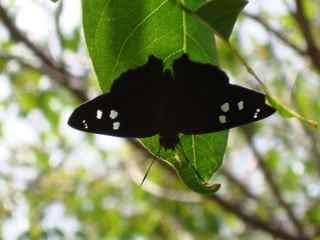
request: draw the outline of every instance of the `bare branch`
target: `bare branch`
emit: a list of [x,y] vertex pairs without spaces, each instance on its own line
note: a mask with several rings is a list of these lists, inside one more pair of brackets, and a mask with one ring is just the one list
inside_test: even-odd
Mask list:
[[0,3],[0,18],[2,22],[6,27],[14,40],[18,42],[23,42],[36,56],[40,58],[43,63],[51,67],[56,67],[53,61],[37,46],[20,31],[15,25],[8,15],[6,11]]
[[248,224],[257,229],[267,232],[276,238],[282,239],[285,240],[299,240],[308,239],[306,238],[296,237],[290,233],[286,232],[282,227],[276,224],[262,220],[262,219],[255,215],[250,215],[242,210],[242,207],[237,204],[238,203],[233,203],[217,195],[213,195],[210,199],[216,203],[222,208],[228,212],[236,216],[244,222]]
[[[249,214],[245,212],[242,206],[238,203],[233,203],[216,194],[207,197],[208,200],[213,201],[226,211],[234,215],[244,222],[244,223],[248,224],[277,238],[285,240],[303,240],[308,238],[297,237],[292,234],[288,232],[279,225],[272,222],[266,221],[262,219],[258,216],[253,214]],[[145,156],[147,158],[153,158],[156,157],[146,150],[140,143],[135,140],[129,139],[130,143],[137,147]],[[163,161],[158,158],[154,159],[173,175],[177,176],[176,173],[171,166],[170,166]]]
[[275,36],[286,45],[290,48],[297,52],[300,55],[304,57],[306,56],[307,52],[302,48],[296,44],[284,35],[281,31],[277,30],[274,28],[265,20],[260,16],[251,14],[249,13],[244,13],[245,16],[257,22],[264,27],[264,28]]
[[250,147],[256,158],[259,166],[264,176],[266,181],[279,204],[284,208],[288,216],[292,223],[295,227],[300,237],[300,239],[308,239],[305,234],[304,229],[302,225],[296,216],[291,207],[284,199],[274,179],[273,175],[270,171],[268,167],[267,167],[263,158],[253,142],[252,134],[251,133],[247,128],[243,127],[242,129]]
[[261,200],[258,196],[251,191],[248,187],[229,171],[226,169],[224,168],[221,170],[223,175],[224,176],[232,183],[240,189],[243,194],[249,198],[254,200],[258,202],[262,201]]
[[[69,88],[72,89],[75,94],[82,100],[86,100],[86,94],[81,90],[80,83],[83,80],[73,76],[69,73],[68,73],[61,67],[51,59],[35,44],[17,28],[11,19],[8,15],[6,11],[0,3],[0,18],[2,22],[9,32],[13,39],[13,40],[24,43],[34,54],[34,55],[40,59],[42,65],[36,69],[40,70],[39,71],[51,77],[55,80],[60,84],[65,85]],[[31,65],[26,61],[21,58],[14,56],[7,55],[6,57],[12,58],[12,59],[17,61],[25,66],[32,68],[36,67]]]
[[4,60],[8,61],[12,60],[15,61],[22,66],[39,72],[43,74],[48,76],[54,80],[60,85],[67,88],[72,91],[74,95],[75,95],[82,101],[88,100],[85,91],[79,86],[78,85],[80,84],[73,84],[76,83],[80,83],[82,80],[72,76],[71,75],[66,73],[60,72],[60,70],[52,66],[48,66],[44,64],[41,66],[37,66],[30,63],[31,62],[26,60],[21,57],[9,54],[5,54],[1,53],[0,55],[0,59],[4,59]]

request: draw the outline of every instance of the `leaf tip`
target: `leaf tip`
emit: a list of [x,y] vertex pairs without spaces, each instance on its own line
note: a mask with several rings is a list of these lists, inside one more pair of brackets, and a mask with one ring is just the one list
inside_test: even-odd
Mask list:
[[221,185],[222,184],[216,183],[210,185],[209,183],[204,183],[204,187],[208,190],[208,194],[211,194],[216,192],[220,189]]

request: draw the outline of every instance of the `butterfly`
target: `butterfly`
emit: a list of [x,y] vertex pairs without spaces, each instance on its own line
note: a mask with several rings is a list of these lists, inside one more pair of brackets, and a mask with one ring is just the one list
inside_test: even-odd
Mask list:
[[260,120],[272,115],[276,109],[266,104],[266,95],[231,83],[226,73],[214,65],[191,61],[186,53],[173,62],[172,73],[169,69],[165,70],[162,60],[150,55],[146,64],[126,72],[113,82],[110,92],[99,96],[77,107],[69,118],[68,123],[72,128],[92,133],[131,138],[142,138],[159,135],[159,144],[166,149],[174,149],[179,142],[179,134],[201,134],[221,131]]

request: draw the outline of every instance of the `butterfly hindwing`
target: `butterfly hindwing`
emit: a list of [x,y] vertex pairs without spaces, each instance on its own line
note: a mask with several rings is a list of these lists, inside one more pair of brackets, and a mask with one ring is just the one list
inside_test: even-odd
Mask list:
[[80,106],[74,111],[69,119],[69,125],[77,129],[88,132],[108,135],[122,137],[148,137],[158,133],[159,119],[157,108],[159,109],[162,101],[160,92],[162,87],[162,62],[150,56],[148,63],[143,66],[127,72],[121,75],[113,84],[110,93],[101,95],[92,100],[85,103]]

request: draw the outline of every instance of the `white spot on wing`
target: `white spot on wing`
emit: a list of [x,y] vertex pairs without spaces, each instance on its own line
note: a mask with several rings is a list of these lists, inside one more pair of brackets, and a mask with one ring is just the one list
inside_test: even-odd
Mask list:
[[221,124],[225,124],[227,121],[226,116],[222,115],[219,116],[219,121]]
[[117,111],[115,110],[111,110],[109,116],[111,119],[116,119],[118,116],[119,115]]
[[120,122],[114,122],[113,125],[113,130],[118,130],[120,127]]
[[258,118],[258,115],[261,110],[258,108],[257,108],[255,113],[254,114],[253,118],[256,118],[254,119]]
[[82,122],[84,126],[85,129],[88,129],[88,123],[87,125],[86,120],[83,120]]
[[96,113],[96,118],[98,119],[102,119],[103,111],[98,109]]
[[224,112],[228,112],[230,109],[230,107],[228,102],[227,102],[222,105],[221,106],[221,110]]
[[238,109],[240,111],[244,109],[244,103],[245,102],[241,101],[237,103]]

